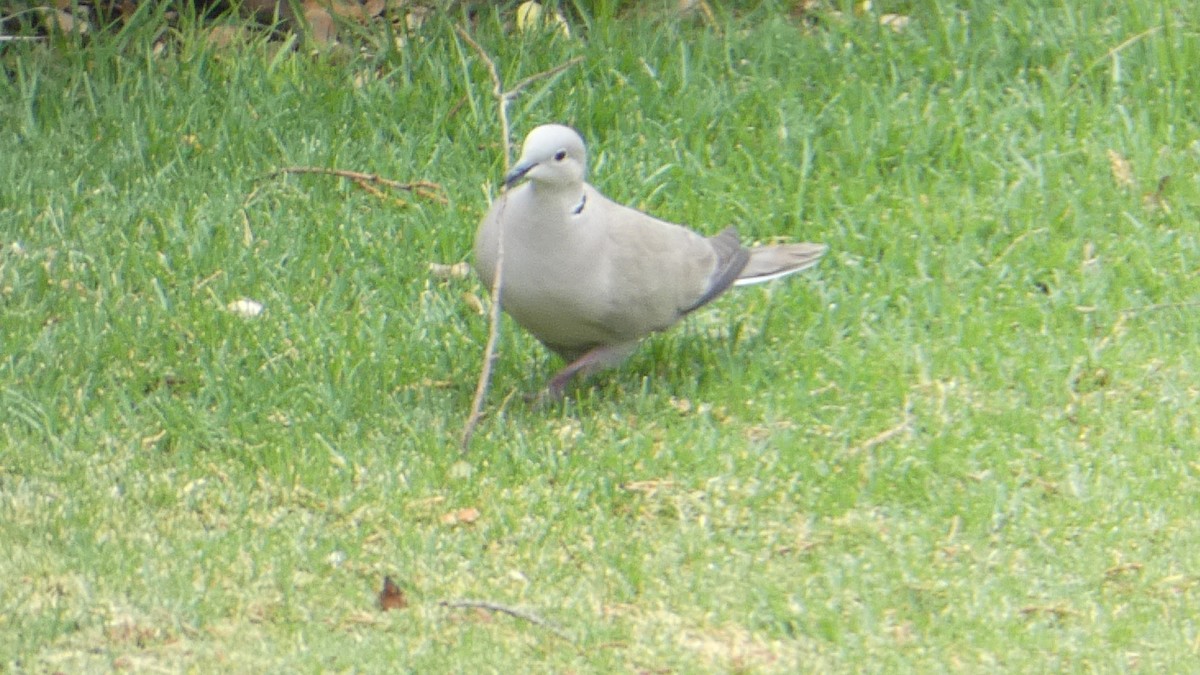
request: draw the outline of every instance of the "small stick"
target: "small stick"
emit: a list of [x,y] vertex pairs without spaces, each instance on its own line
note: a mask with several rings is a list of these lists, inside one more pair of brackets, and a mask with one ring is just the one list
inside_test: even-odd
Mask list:
[[905,432],[911,430],[911,406],[908,400],[906,399],[903,410],[903,418],[898,424],[875,435],[869,438],[847,451],[847,456],[854,456],[864,452],[868,452],[878,445],[887,442]]
[[557,636],[569,642],[573,642],[573,638],[561,629],[535,614],[509,606],[484,600],[461,599],[459,600],[443,600],[439,602],[440,606],[451,608],[483,609],[489,611],[503,613],[547,629]]
[[1066,91],[1062,97],[1064,103],[1070,96],[1082,83],[1084,77],[1100,64],[1137,42],[1162,30],[1166,26],[1162,25],[1158,25],[1150,28],[1127,39],[1118,45],[1110,49],[1103,55],[1092,62],[1077,76],[1075,81]]
[[493,283],[490,291],[492,300],[489,315],[489,329],[484,354],[484,358],[469,417],[465,426],[461,442],[461,450],[465,453],[468,449],[476,427],[482,416],[485,397],[490,384],[491,373],[497,357],[496,350],[498,343],[501,320],[501,283],[503,268],[503,238],[502,233],[497,242],[497,255]]
[[986,266],[994,265],[1004,258],[1010,253],[1026,238],[1031,235],[1045,233],[1047,228],[1036,228],[1038,229],[1025,231],[1013,238],[1013,239],[1005,249],[990,262]]
[[494,61],[477,41],[472,38],[468,32],[459,25],[454,25],[455,30],[474,50],[478,54],[488,70],[493,86],[492,93],[498,104],[498,113],[501,129],[502,143],[504,150],[505,172],[509,169],[511,158],[511,145],[507,112],[508,99],[506,98],[501,79]]
[[[470,412],[464,427],[460,449],[465,453],[468,449],[475,430],[482,416],[485,397],[489,387],[493,365],[497,358],[496,351],[498,343],[501,318],[501,290],[503,274],[504,251],[503,247],[504,235],[502,230],[497,243],[496,262],[491,292],[492,305],[489,315],[489,330],[480,374]],[[582,61],[582,56],[576,57],[555,67],[520,80],[514,87],[505,90],[495,62],[478,42],[461,26],[455,24],[454,29],[471,47],[478,55],[487,69],[493,86],[492,93],[497,103],[497,111],[500,124],[506,174],[510,168],[512,151],[508,113],[508,105],[528,85],[538,80],[553,76]]]
[[444,204],[449,203],[447,199],[439,193],[443,191],[442,186],[433,182],[421,180],[408,183],[403,183],[377,175],[348,170],[319,167],[297,166],[280,168],[267,176],[268,179],[287,174],[310,174],[331,175],[352,180],[366,188],[367,184],[376,184],[385,186],[393,189],[411,192],[419,196]]
[[1148,312],[1169,309],[1182,309],[1200,306],[1200,301],[1185,301],[1183,302],[1173,302],[1153,304],[1139,307],[1132,307],[1121,310],[1119,310],[1122,315],[1132,315],[1144,312]]
[[[491,306],[489,314],[489,330],[484,352],[482,366],[469,415],[464,428],[460,446],[463,453],[468,450],[476,428],[482,416],[484,403],[489,386],[492,369],[497,358],[496,350],[498,345],[500,322],[500,298],[504,258],[503,253],[504,236],[502,231],[497,241],[497,256],[491,293]],[[493,94],[497,101],[504,152],[505,172],[509,169],[511,161],[511,150],[507,114],[507,100],[504,96],[501,80],[495,63],[482,47],[460,26],[456,25],[455,30],[478,54],[486,66],[493,84]]]
[[514,98],[527,86],[538,80],[553,76],[583,61],[584,56],[577,56],[557,66],[525,78],[521,80],[504,94],[508,98]]
[[863,442],[856,447],[851,449],[847,454],[851,455],[855,455],[861,452],[868,451],[876,446],[886,442],[906,431],[909,430],[909,422],[906,418],[905,420],[893,427],[883,431],[868,439]]

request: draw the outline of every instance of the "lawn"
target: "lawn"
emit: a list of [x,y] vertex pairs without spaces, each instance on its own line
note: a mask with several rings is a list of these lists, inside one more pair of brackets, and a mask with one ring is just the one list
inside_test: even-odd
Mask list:
[[[122,30],[45,42],[0,42],[0,511],[0,671],[392,672],[1192,671],[1200,660],[1200,329],[1200,4],[1156,0],[1121,2],[889,2],[865,15],[799,14],[771,4],[688,16],[641,5],[569,17],[571,35],[505,25],[510,13],[435,14],[402,36],[373,25],[338,48],[266,41],[211,45],[204,25],[184,19],[168,34],[149,5]],[[513,142],[544,121],[573,124],[590,143],[591,181],[613,198],[710,234],[734,223],[747,243],[781,238],[829,244],[827,260],[807,275],[731,292],[671,332],[650,338],[627,364],[572,388],[566,402],[542,410],[524,402],[560,364],[512,322],[504,322],[486,415],[468,452],[458,449],[488,334],[487,292],[474,277],[434,275],[429,265],[468,261],[475,229],[505,170],[500,128],[487,67],[454,26],[467,26],[509,85],[581,56],[583,61],[533,83],[511,104]],[[369,189],[336,176],[274,172],[289,167],[339,168],[440,185],[436,195]],[[397,581],[408,607],[381,612],[376,599],[386,575]],[[241,298],[262,304],[255,317],[230,310]],[[909,20],[897,30],[878,21],[885,10]],[[449,606],[468,599],[518,611]]]

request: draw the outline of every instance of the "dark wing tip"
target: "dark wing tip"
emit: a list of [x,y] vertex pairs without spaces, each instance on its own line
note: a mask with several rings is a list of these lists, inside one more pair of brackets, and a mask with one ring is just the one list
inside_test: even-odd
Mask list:
[[713,237],[709,237],[708,241],[717,257],[716,269],[710,278],[710,285],[696,302],[681,311],[684,315],[710,302],[732,287],[751,257],[749,250],[741,246],[736,228],[730,227]]

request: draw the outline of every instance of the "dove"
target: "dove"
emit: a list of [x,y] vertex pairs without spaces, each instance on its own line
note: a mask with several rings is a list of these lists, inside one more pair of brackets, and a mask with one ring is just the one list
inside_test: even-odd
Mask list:
[[501,308],[549,349],[563,358],[568,364],[550,379],[543,394],[558,400],[574,377],[585,376],[622,363],[646,336],[669,328],[693,311],[716,299],[731,287],[766,282],[816,266],[828,248],[820,243],[801,243],[745,248],[733,226],[709,237],[610,200],[586,181],[587,155],[583,138],[573,128],[556,123],[535,127],[524,140],[521,157],[504,178],[505,191],[495,199],[476,230],[473,267],[484,284],[491,290],[502,250],[500,301]]

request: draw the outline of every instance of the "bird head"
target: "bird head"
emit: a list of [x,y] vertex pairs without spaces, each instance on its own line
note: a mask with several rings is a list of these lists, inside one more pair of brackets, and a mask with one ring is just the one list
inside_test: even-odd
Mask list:
[[537,127],[528,134],[524,142],[520,159],[504,178],[505,186],[510,188],[522,179],[527,178],[539,185],[560,188],[578,187],[583,181],[586,171],[586,149],[582,138],[573,128],[557,124],[550,124]]

